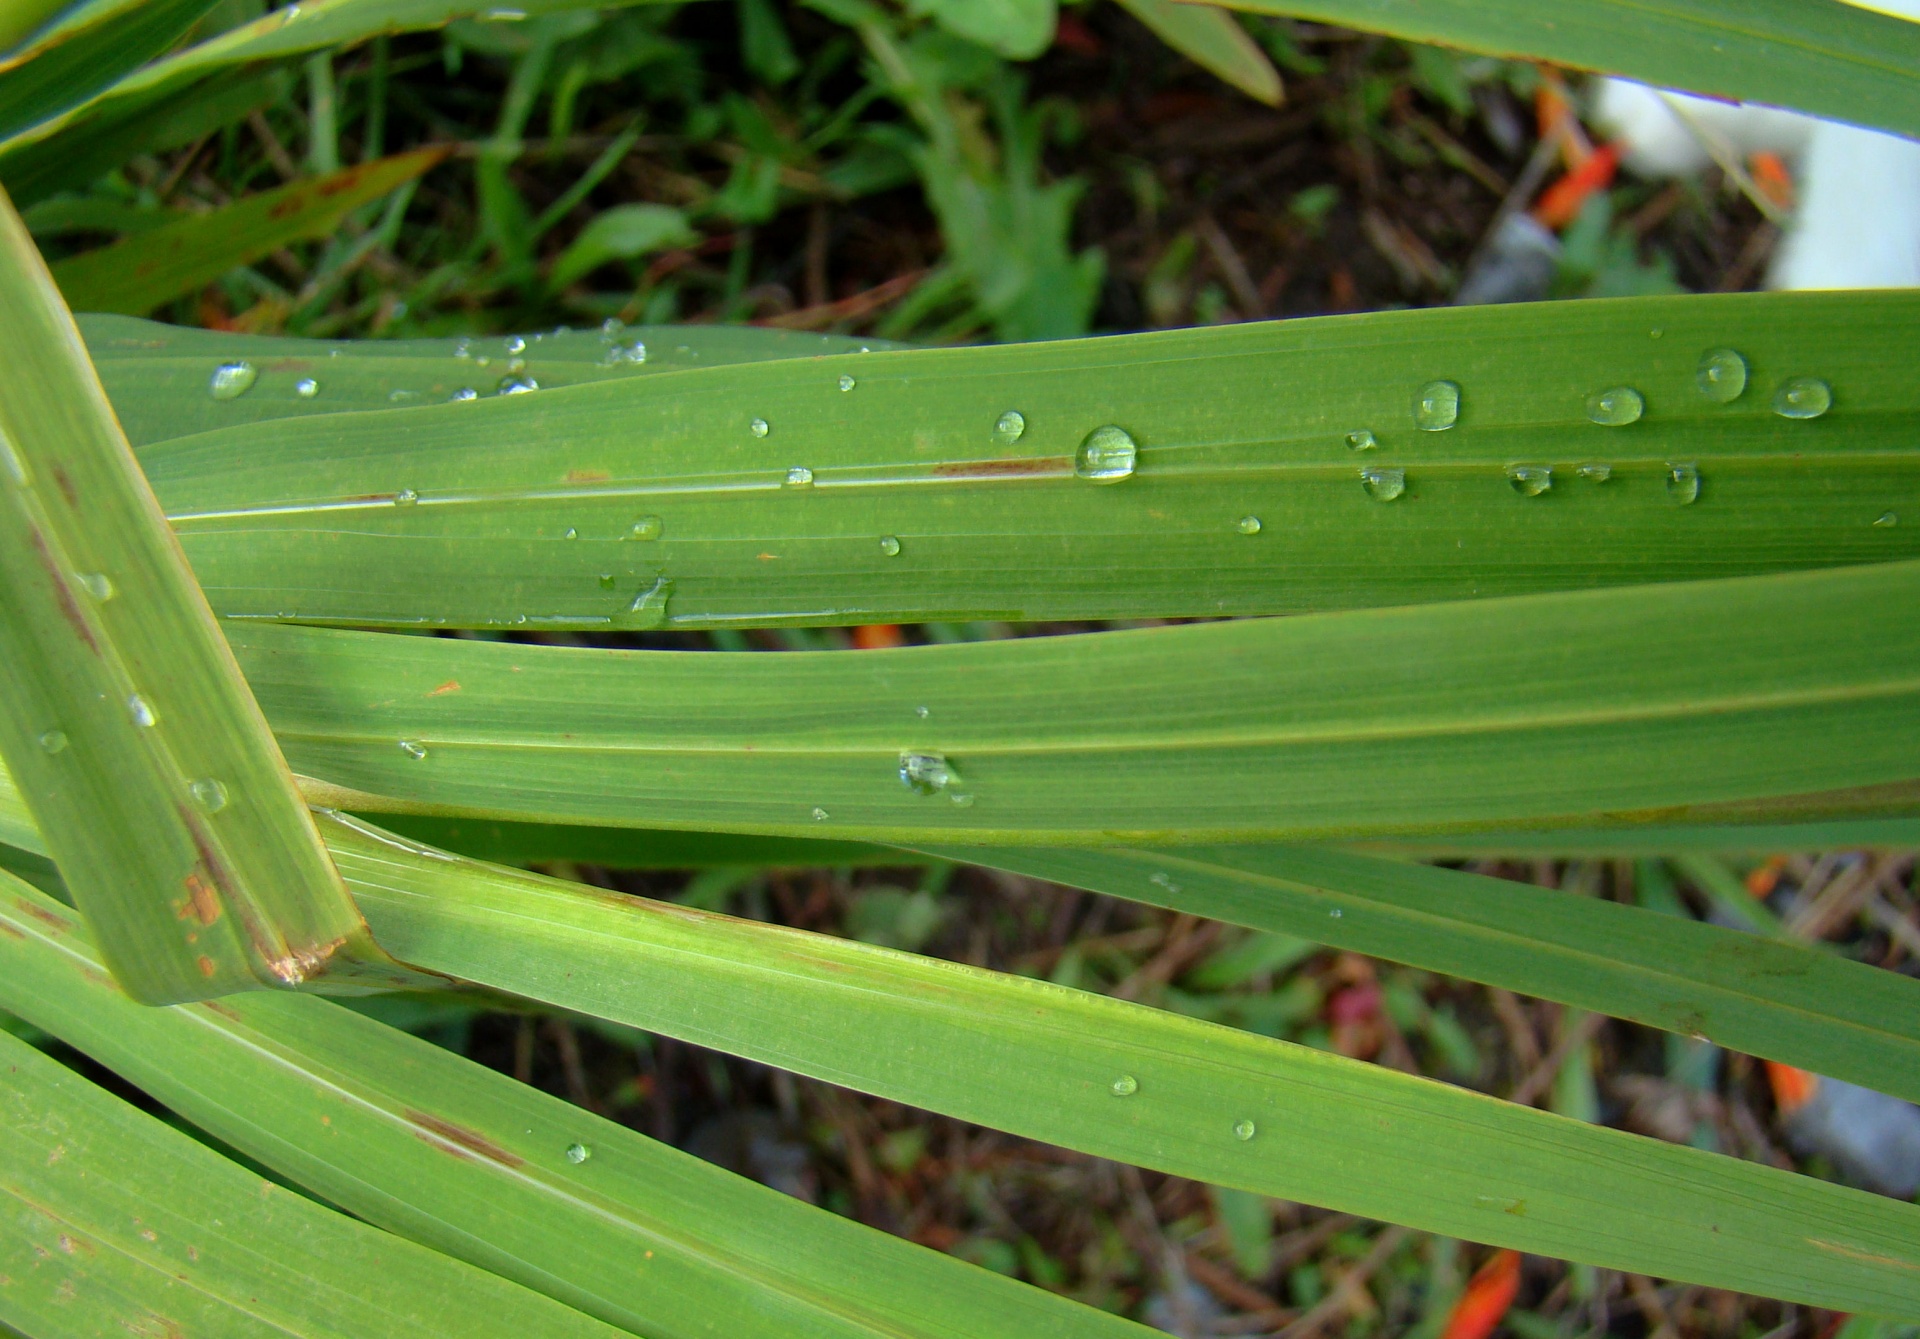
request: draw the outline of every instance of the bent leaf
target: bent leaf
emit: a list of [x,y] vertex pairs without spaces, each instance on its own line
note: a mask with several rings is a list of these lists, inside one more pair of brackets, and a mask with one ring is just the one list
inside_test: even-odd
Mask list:
[[1275,106],[1281,101],[1283,89],[1280,74],[1233,14],[1211,4],[1183,3],[1179,0],[1119,0],[1125,8],[1175,50],[1260,102]]

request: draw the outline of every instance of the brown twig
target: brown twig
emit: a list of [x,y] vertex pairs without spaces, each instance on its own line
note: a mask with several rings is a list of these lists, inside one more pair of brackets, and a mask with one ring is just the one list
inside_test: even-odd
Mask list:
[[1392,1256],[1408,1236],[1408,1229],[1395,1226],[1384,1229],[1375,1240],[1371,1249],[1353,1268],[1340,1276],[1329,1295],[1295,1321],[1276,1332],[1275,1339],[1303,1339],[1339,1317],[1366,1313],[1372,1300],[1360,1301],[1369,1278]]
[[906,295],[929,273],[923,268],[899,275],[874,287],[835,302],[805,308],[754,322],[762,326],[790,329],[815,330],[841,323],[859,321]]
[[1563,1028],[1551,1051],[1521,1079],[1509,1095],[1509,1100],[1519,1105],[1530,1106],[1549,1089],[1569,1055],[1581,1045],[1592,1039],[1607,1020],[1606,1014],[1588,1013],[1572,1026]]

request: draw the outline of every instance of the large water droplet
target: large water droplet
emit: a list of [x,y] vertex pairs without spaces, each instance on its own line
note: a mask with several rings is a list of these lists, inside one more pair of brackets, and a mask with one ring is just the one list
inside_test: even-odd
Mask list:
[[1644,413],[1644,399],[1638,391],[1630,387],[1621,386],[1600,391],[1588,396],[1586,403],[1586,413],[1591,422],[1604,426],[1616,427],[1629,425],[1638,421]]
[[1550,467],[1537,465],[1515,465],[1508,468],[1506,472],[1510,485],[1516,493],[1528,497],[1537,497],[1549,491],[1552,486],[1552,472]]
[[1783,417],[1796,420],[1810,420],[1824,415],[1832,406],[1832,392],[1828,383],[1821,379],[1809,377],[1790,378],[1780,386],[1773,397],[1772,406],[1774,412]]
[[661,517],[649,514],[638,518],[629,526],[628,538],[639,541],[652,541],[658,539],[663,532],[663,521]]
[[1678,505],[1694,504],[1700,494],[1701,480],[1697,466],[1690,464],[1669,464],[1666,476],[1666,490],[1670,499]]
[[1721,403],[1730,403],[1742,395],[1748,383],[1748,366],[1745,358],[1738,351],[1728,348],[1714,348],[1703,353],[1695,372],[1695,385],[1708,399]]
[[1016,410],[1008,410],[999,416],[994,426],[993,436],[996,441],[1002,444],[1011,444],[1019,440],[1026,430],[1026,421],[1023,414]]
[[229,793],[224,784],[215,778],[201,778],[192,781],[189,786],[189,790],[196,804],[207,813],[216,813],[226,808],[229,802]]
[[849,392],[854,389],[856,384],[855,379],[851,375],[841,374],[837,380],[838,388],[843,392]]
[[1248,515],[1241,518],[1236,524],[1237,531],[1244,535],[1256,535],[1262,530],[1263,526],[1259,516]]
[[129,695],[127,705],[133,723],[140,727],[153,727],[157,721],[157,714],[149,703],[139,693]]
[[765,438],[770,430],[770,426],[765,419],[756,417],[751,420],[748,426],[750,434],[757,438]]
[[424,744],[416,740],[410,739],[402,739],[397,742],[400,750],[408,757],[414,760],[424,760],[428,755],[428,750]]
[[1092,430],[1082,442],[1076,455],[1075,470],[1077,476],[1099,482],[1115,482],[1126,479],[1134,473],[1137,462],[1137,444],[1126,430],[1114,425],[1105,425]]
[[478,393],[473,387],[461,387],[452,392],[449,398],[449,402],[462,402],[478,400]]
[[567,540],[574,540],[578,538],[578,530],[574,527],[568,527],[562,537]]
[[520,373],[510,373],[501,378],[497,384],[497,393],[503,395],[513,395],[537,391],[540,387],[535,379]]
[[646,589],[640,592],[628,606],[626,625],[643,630],[659,628],[667,622],[668,605],[673,589],[673,580],[661,575]]
[[593,1153],[589,1146],[577,1142],[569,1145],[565,1151],[565,1156],[568,1162],[575,1165],[581,1164],[589,1160]]
[[899,758],[898,774],[902,783],[917,794],[930,797],[945,789],[958,779],[958,774],[943,754],[931,752],[902,752]]
[[396,506],[409,506],[419,503],[419,493],[412,488],[403,488],[394,494],[393,501]]
[[1233,1126],[1233,1133],[1236,1138],[1244,1142],[1253,1139],[1257,1131],[1253,1121],[1246,1119],[1242,1119]]
[[1606,483],[1612,478],[1612,468],[1609,464],[1601,463],[1587,463],[1577,467],[1575,472],[1578,477],[1593,483]]
[[95,600],[103,602],[112,599],[115,589],[110,579],[103,573],[79,573],[76,578],[82,586]]
[[514,335],[506,338],[504,342],[505,351],[511,355],[523,354],[528,344],[523,336]]
[[898,556],[902,548],[900,540],[896,536],[888,535],[882,537],[879,541],[879,547],[882,554],[889,557]]
[[1378,443],[1376,436],[1371,430],[1364,429],[1347,432],[1345,439],[1346,444],[1351,451],[1368,451],[1377,449]]
[[1888,511],[1883,513],[1872,522],[1873,526],[1880,528],[1891,528],[1898,524],[1898,515],[1894,512]]
[[1413,415],[1416,428],[1425,431],[1442,431],[1452,428],[1458,420],[1462,391],[1457,383],[1445,380],[1435,380],[1422,387],[1415,399]]
[[296,393],[300,398],[309,399],[316,397],[320,389],[318,381],[313,378],[303,378],[297,382],[295,387]]
[[791,487],[808,487],[814,484],[814,475],[812,469],[805,467],[797,466],[789,469],[785,477],[785,485]]
[[811,811],[811,815],[814,821],[819,822],[827,821],[830,816],[827,810],[820,807],[816,807]]
[[1113,1095],[1122,1097],[1131,1096],[1137,1092],[1139,1085],[1137,1079],[1129,1074],[1123,1074],[1112,1081],[1110,1088]]
[[210,395],[217,401],[230,401],[246,393],[254,384],[257,378],[257,369],[250,363],[243,360],[219,365],[213,372],[209,385]]
[[37,741],[40,748],[48,754],[56,754],[64,750],[68,745],[69,741],[67,735],[59,729],[49,729],[39,735]]
[[1405,491],[1405,469],[1369,467],[1361,470],[1360,477],[1367,495],[1377,501],[1388,502],[1401,498]]

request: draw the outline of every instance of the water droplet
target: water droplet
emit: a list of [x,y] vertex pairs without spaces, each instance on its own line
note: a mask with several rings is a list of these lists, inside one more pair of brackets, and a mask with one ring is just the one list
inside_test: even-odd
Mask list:
[[789,469],[786,473],[784,483],[790,487],[808,487],[814,483],[814,474],[810,468],[797,466]]
[[901,542],[897,537],[890,535],[882,537],[879,542],[879,547],[882,554],[889,557],[898,556],[901,551]]
[[921,705],[914,708],[915,714],[921,719],[927,719],[930,714],[930,710],[927,706]]
[[1138,1081],[1134,1076],[1123,1074],[1112,1081],[1110,1088],[1113,1095],[1123,1097],[1130,1096],[1138,1092]]
[[1670,464],[1667,469],[1666,480],[1666,490],[1670,499],[1679,506],[1694,503],[1699,496],[1701,481],[1697,467],[1691,464]]
[[578,533],[577,529],[573,527],[569,527],[564,533],[563,538],[567,540],[574,540],[578,538]]
[[1460,385],[1452,381],[1435,380],[1422,387],[1415,399],[1413,413],[1415,427],[1423,431],[1442,431],[1452,428],[1458,420],[1461,397]]
[[1875,527],[1884,528],[1894,527],[1898,522],[1897,514],[1891,511],[1883,513],[1872,522]]
[[843,392],[849,392],[855,387],[856,381],[851,375],[841,374],[838,379],[838,388]]
[[898,774],[902,783],[917,794],[931,796],[945,789],[958,779],[957,773],[943,754],[928,752],[902,752],[899,757]]
[[625,323],[619,316],[610,316],[601,323],[600,331],[603,336],[611,338],[617,336],[625,330]]
[[526,367],[526,359],[518,357],[514,357],[509,359],[506,365],[508,372],[522,372]]
[[1634,388],[1622,386],[1599,391],[1589,396],[1586,402],[1586,413],[1591,422],[1604,426],[1626,426],[1638,421],[1643,415],[1645,406],[1643,396]]
[[420,495],[414,490],[410,488],[403,488],[394,494],[393,503],[397,506],[410,506],[418,503]]
[[229,793],[224,784],[213,778],[201,778],[190,782],[189,790],[196,804],[207,813],[216,813],[226,808],[229,802]]
[[1601,463],[1587,463],[1577,467],[1575,472],[1578,477],[1593,483],[1606,483],[1612,478],[1612,468],[1609,464]]
[[812,811],[812,817],[814,821],[819,822],[828,820],[829,816],[828,811],[820,807],[815,807]]
[[658,539],[663,532],[663,522],[661,517],[649,514],[638,518],[629,527],[628,538],[639,541],[652,541]]
[[235,399],[246,393],[257,380],[257,369],[250,363],[243,360],[219,365],[214,371],[209,384],[210,395],[217,401],[227,401]]
[[1241,518],[1236,524],[1237,531],[1244,535],[1256,535],[1262,531],[1262,521],[1256,516],[1248,515]]
[[1549,491],[1552,486],[1552,472],[1550,467],[1535,465],[1515,465],[1508,468],[1506,472],[1510,485],[1516,493],[1528,497],[1537,497]]
[[951,802],[958,808],[971,808],[975,802],[974,796],[970,793],[956,792],[950,795]]
[[505,351],[511,355],[523,354],[527,346],[526,341],[522,336],[514,335],[506,338],[504,342]]
[[453,350],[453,356],[457,359],[466,360],[472,358],[470,337],[463,336],[456,340]]
[[1361,469],[1360,477],[1367,494],[1376,501],[1389,502],[1399,498],[1405,493],[1405,470],[1398,468],[1370,468]]
[[111,581],[104,573],[82,573],[77,575],[78,582],[95,600],[103,602],[111,599],[116,591]]
[[314,398],[319,393],[320,387],[318,381],[312,378],[303,378],[296,383],[295,389],[298,396],[307,399]]
[[629,344],[614,343],[608,349],[602,360],[604,365],[615,366],[622,363],[645,364],[647,357],[647,351],[644,342],[636,340]]
[[1832,406],[1832,392],[1828,383],[1817,378],[1797,377],[1785,381],[1774,394],[1772,405],[1773,411],[1783,417],[1796,420],[1810,420],[1824,415]]
[[1343,918],[1344,913],[1341,908],[1336,907],[1330,909],[1328,914],[1330,918],[1337,919]]
[[590,1159],[592,1155],[591,1147],[577,1142],[569,1145],[565,1152],[565,1156],[569,1163],[576,1165],[582,1164]]
[[492,361],[490,357],[483,355],[478,355],[474,357],[475,366],[483,368],[490,366]]
[[408,739],[402,739],[397,742],[400,750],[408,757],[414,760],[424,760],[428,755],[428,751],[425,745],[416,740]]
[[1023,414],[1016,410],[1008,410],[999,416],[994,426],[993,436],[996,441],[1002,444],[1012,444],[1022,437],[1026,429],[1026,421]]
[[1256,1133],[1256,1128],[1253,1121],[1246,1119],[1242,1119],[1233,1126],[1233,1133],[1236,1138],[1244,1142],[1253,1139]]
[[537,381],[531,377],[516,373],[510,373],[501,378],[497,385],[497,393],[503,395],[528,393],[539,389]]
[[463,387],[454,391],[449,397],[449,402],[461,402],[477,400],[479,394],[473,387]]
[[600,573],[597,578],[599,586],[603,589],[613,589],[616,584],[616,579],[612,573]]
[[140,727],[153,727],[157,721],[157,715],[149,703],[139,693],[129,695],[127,705],[133,723]]
[[1154,873],[1149,878],[1149,882],[1170,894],[1179,894],[1182,890],[1181,885],[1176,882],[1164,871]]
[[419,393],[410,389],[397,388],[390,391],[387,397],[390,403],[397,404],[406,403],[419,398]]
[[647,588],[639,593],[627,608],[627,626],[643,630],[658,628],[667,622],[668,603],[673,590],[673,582],[665,576],[660,576]]
[[766,420],[756,417],[751,420],[748,426],[750,434],[757,438],[765,438],[770,430],[770,426]]
[[1700,392],[1709,399],[1719,403],[1731,403],[1743,394],[1748,382],[1748,365],[1743,355],[1731,348],[1714,348],[1702,354],[1695,373],[1695,383]]
[[56,754],[64,750],[68,745],[68,738],[64,732],[58,729],[49,729],[40,734],[37,741],[40,748],[48,754]]
[[1091,431],[1080,445],[1075,462],[1075,473],[1080,477],[1099,482],[1116,482],[1134,475],[1137,461],[1137,444],[1127,431],[1115,425],[1105,425]]
[[1378,443],[1376,436],[1371,430],[1361,429],[1347,433],[1345,437],[1346,444],[1351,451],[1367,451],[1377,449]]

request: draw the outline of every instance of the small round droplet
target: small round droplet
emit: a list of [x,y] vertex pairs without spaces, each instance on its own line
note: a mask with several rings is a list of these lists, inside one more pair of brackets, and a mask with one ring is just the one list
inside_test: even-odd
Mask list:
[[236,399],[247,392],[257,380],[257,369],[250,363],[243,360],[219,365],[213,372],[209,385],[210,394],[216,401],[228,401]]
[[1695,373],[1695,383],[1698,390],[1710,400],[1720,403],[1731,403],[1743,394],[1748,382],[1748,365],[1743,355],[1731,348],[1713,348],[1702,354]]
[[1508,468],[1506,472],[1510,485],[1515,492],[1526,497],[1539,497],[1552,488],[1552,472],[1550,467],[1537,465],[1516,465]]
[[59,729],[49,729],[39,735],[37,741],[40,748],[48,754],[56,754],[64,750],[68,745],[69,741],[67,735]]
[[902,783],[919,795],[932,796],[946,789],[957,780],[957,773],[943,754],[932,752],[903,752],[899,757],[898,775]]
[[1117,482],[1133,476],[1137,462],[1137,443],[1126,430],[1113,424],[1095,428],[1083,441],[1076,455],[1075,472],[1079,477],[1098,482]]
[[428,751],[424,744],[416,740],[408,739],[401,739],[398,743],[401,751],[408,757],[414,760],[424,760],[428,755]]
[[297,382],[295,387],[296,393],[300,398],[309,399],[316,397],[320,389],[318,381],[313,378],[303,378]]
[[901,542],[896,536],[888,535],[882,537],[879,541],[879,548],[882,554],[889,557],[898,556],[901,551]]
[[522,336],[514,335],[506,338],[504,342],[505,351],[511,355],[523,354],[527,346],[526,340]]
[[1233,1125],[1233,1133],[1235,1138],[1244,1142],[1253,1139],[1256,1133],[1256,1127],[1253,1121],[1246,1119],[1242,1119]]
[[539,390],[537,381],[533,378],[520,373],[510,373],[501,378],[497,385],[497,393],[503,395],[522,394]]
[[139,693],[128,696],[127,705],[133,723],[140,727],[153,727],[157,721],[157,715],[151,706]]
[[461,402],[478,400],[478,393],[473,387],[461,387],[452,392],[449,398],[449,402]]
[[1880,528],[1891,528],[1898,524],[1898,515],[1890,510],[1883,513],[1872,522],[1873,526]]
[[1622,386],[1595,392],[1586,399],[1586,412],[1589,420],[1601,426],[1617,427],[1629,425],[1639,420],[1643,415],[1645,406],[1643,396],[1634,388]]
[[563,538],[567,540],[574,540],[578,538],[578,533],[577,528],[569,527],[564,533]]
[[1413,414],[1415,427],[1423,431],[1442,431],[1452,428],[1458,420],[1461,398],[1461,389],[1457,383],[1445,380],[1435,380],[1422,387],[1415,399]]
[[999,416],[994,426],[993,436],[996,441],[1002,444],[1011,444],[1019,440],[1026,430],[1026,421],[1023,414],[1016,410],[1008,410]]
[[393,498],[394,506],[409,506],[419,503],[419,494],[411,488],[404,488],[395,493]]
[[564,1153],[568,1162],[575,1165],[581,1164],[589,1160],[593,1153],[589,1146],[577,1142],[569,1145]]
[[757,438],[765,438],[770,430],[770,426],[766,420],[756,417],[749,422],[749,430],[750,434]]
[[789,469],[786,473],[784,483],[789,487],[808,487],[814,484],[814,475],[812,469],[801,466],[797,466]]
[[1795,420],[1811,420],[1824,415],[1832,406],[1832,390],[1826,381],[1810,377],[1797,377],[1785,381],[1774,394],[1772,405],[1773,411],[1783,417]]
[[1345,435],[1345,442],[1349,449],[1355,451],[1368,451],[1377,449],[1379,443],[1374,433],[1368,429],[1362,429],[1349,432]]
[[855,380],[851,375],[841,374],[838,378],[837,384],[840,391],[845,392],[849,392],[854,389],[856,384]]
[[927,719],[930,714],[930,708],[924,705],[914,707],[915,714],[921,719]]
[[103,573],[77,573],[77,578],[82,587],[97,601],[105,602],[113,597],[115,589],[110,579]]
[[1575,473],[1579,478],[1595,483],[1606,483],[1612,478],[1612,468],[1609,464],[1601,463],[1587,463],[1577,467]]
[[1367,495],[1376,501],[1387,502],[1399,499],[1405,492],[1405,470],[1400,468],[1378,468],[1370,467],[1361,470],[1360,477]]
[[1113,1095],[1123,1097],[1130,1096],[1136,1093],[1139,1087],[1137,1079],[1133,1076],[1123,1074],[1112,1081],[1110,1088]]
[[628,538],[638,541],[655,541],[662,535],[664,527],[662,517],[650,514],[638,518],[631,523],[628,533]]
[[811,811],[811,815],[814,821],[819,822],[827,821],[830,815],[824,808],[816,807]]
[[202,778],[191,781],[189,790],[196,804],[205,812],[210,814],[218,812],[226,808],[229,802],[229,793],[224,784],[215,778]]
[[1329,917],[1335,919],[1342,919],[1344,914],[1343,909],[1336,907],[1329,910]]
[[1263,527],[1259,516],[1248,515],[1241,518],[1236,524],[1237,531],[1241,534],[1250,536],[1260,533]]
[[1701,480],[1698,468],[1691,464],[1670,464],[1667,469],[1666,480],[1666,490],[1670,500],[1679,505],[1693,504],[1700,494]]

